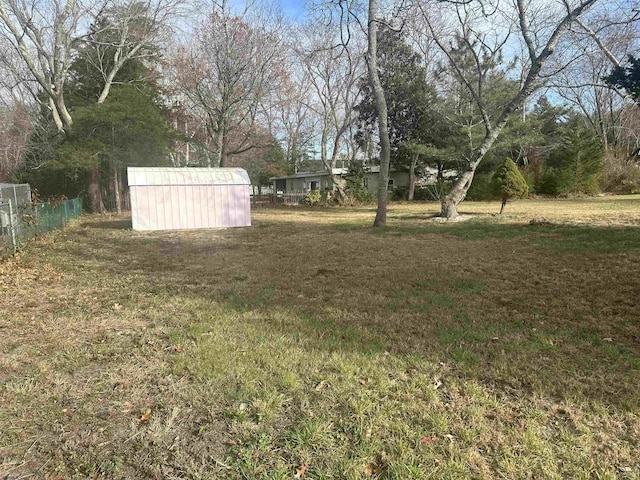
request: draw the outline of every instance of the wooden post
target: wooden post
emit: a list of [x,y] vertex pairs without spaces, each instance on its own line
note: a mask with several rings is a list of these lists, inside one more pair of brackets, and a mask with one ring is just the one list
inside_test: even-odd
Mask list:
[[12,244],[13,252],[14,254],[17,250],[17,245],[16,234],[15,230],[16,226],[14,220],[14,214],[13,205],[11,201],[8,202],[9,206],[9,227],[11,231]]

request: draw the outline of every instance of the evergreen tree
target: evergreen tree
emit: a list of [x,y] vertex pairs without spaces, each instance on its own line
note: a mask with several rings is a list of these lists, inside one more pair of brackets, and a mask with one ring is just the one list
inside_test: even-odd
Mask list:
[[[441,136],[437,130],[444,120],[439,118],[433,106],[437,100],[436,90],[427,84],[425,68],[421,64],[421,57],[403,40],[402,33],[381,25],[378,34],[378,70],[387,103],[389,130],[393,164],[400,160],[399,150],[406,141],[416,144],[439,144]],[[356,107],[359,117],[359,131],[356,137],[362,145],[374,129],[377,118],[373,93],[367,81],[363,79],[361,83],[362,100]]]
[[[168,160],[168,151],[174,139],[173,132],[169,128],[159,102],[160,95],[152,70],[139,59],[130,59],[119,68],[108,96],[100,101],[105,85],[104,72],[112,70],[110,63],[116,62],[115,47],[110,47],[118,35],[114,20],[107,15],[100,19],[94,33],[78,48],[76,57],[70,68],[70,76],[66,89],[67,104],[74,119],[73,129],[64,136],[51,129],[38,129],[36,133],[49,132],[49,138],[33,138],[30,154],[39,157],[38,162],[43,167],[24,176],[36,187],[49,194],[87,195],[92,211],[103,211],[103,194],[106,190],[116,209],[120,210],[120,196],[123,189],[123,173],[127,166],[164,165]],[[153,46],[144,46],[151,56]],[[118,12],[106,12],[113,17]],[[50,143],[49,149],[41,147]]]
[[[427,83],[426,70],[421,64],[421,58],[404,39],[402,33],[381,25],[378,34],[378,70],[387,105],[389,132],[391,147],[391,164],[397,168],[408,169],[411,177],[411,186],[415,185],[416,176],[426,165],[437,165],[439,173],[453,165],[449,147],[450,143],[458,143],[454,137],[460,131],[440,113],[441,109],[437,107],[440,101],[434,88]],[[361,84],[362,100],[356,107],[359,117],[359,130],[356,137],[362,148],[366,147],[375,130],[377,116],[373,93],[368,82],[364,78]],[[410,187],[409,198],[413,197]]]
[[501,204],[500,213],[501,215],[508,200],[514,197],[522,197],[528,194],[528,186],[524,178],[515,163],[511,159],[507,158],[498,168],[492,178],[492,183],[494,194],[501,199]]
[[605,77],[604,80],[610,85],[624,89],[635,101],[640,106],[640,59],[630,55],[628,58],[628,64],[626,67],[620,66],[614,68],[609,76]]
[[597,177],[602,168],[603,149],[600,140],[594,132],[574,124],[574,128],[568,128],[562,137],[559,145],[552,150],[547,161],[545,171],[542,176],[539,191],[546,194],[589,193],[596,193],[599,189]]

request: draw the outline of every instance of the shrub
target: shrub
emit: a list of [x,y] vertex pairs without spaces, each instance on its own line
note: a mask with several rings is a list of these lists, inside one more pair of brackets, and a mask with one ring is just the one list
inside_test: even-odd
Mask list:
[[373,197],[371,193],[365,185],[365,174],[363,166],[360,164],[356,164],[349,167],[349,172],[343,177],[346,183],[345,190],[352,199],[358,202],[368,203],[372,201]]
[[619,194],[629,194],[640,193],[640,165],[630,159],[608,156],[604,162],[602,171],[599,178],[600,184],[603,190],[607,192]]
[[535,189],[537,193],[548,195],[558,195],[565,194],[572,190],[573,183],[570,177],[570,172],[564,171],[560,169],[552,168],[546,168],[543,172]]
[[302,201],[303,205],[318,205],[322,203],[322,196],[319,190],[313,190],[308,193]]
[[500,165],[493,176],[491,184],[494,195],[501,199],[501,205],[500,214],[502,214],[504,207],[508,200],[514,197],[522,197],[528,194],[528,186],[524,178],[515,163],[511,159],[507,158],[502,165]]
[[[409,190],[408,187],[407,187],[402,186],[394,188],[390,193],[391,193],[391,199],[395,201],[404,201],[408,199],[408,194]],[[414,191],[414,199],[415,197],[415,189]]]

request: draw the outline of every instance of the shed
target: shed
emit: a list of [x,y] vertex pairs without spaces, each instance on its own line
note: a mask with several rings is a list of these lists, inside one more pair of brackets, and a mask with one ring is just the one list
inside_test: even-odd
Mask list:
[[127,171],[130,190],[132,223],[133,230],[160,230],[210,228],[251,226],[250,206],[250,182],[247,172],[240,168],[183,168],[129,167]]

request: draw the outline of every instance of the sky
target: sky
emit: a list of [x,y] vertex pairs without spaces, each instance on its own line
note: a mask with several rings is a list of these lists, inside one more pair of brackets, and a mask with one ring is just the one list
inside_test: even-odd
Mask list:
[[304,0],[278,0],[284,14],[290,19],[299,21],[303,19],[306,9]]
[[[295,21],[303,21],[306,10],[306,0],[272,0],[270,1],[280,6],[282,13],[288,18]],[[232,12],[242,12],[248,3],[253,3],[252,0],[227,0],[227,4],[231,7]],[[268,0],[265,2],[267,5],[271,2]]]

